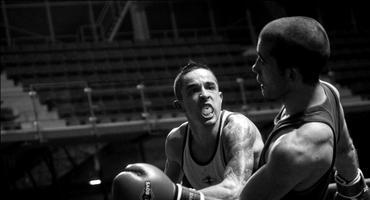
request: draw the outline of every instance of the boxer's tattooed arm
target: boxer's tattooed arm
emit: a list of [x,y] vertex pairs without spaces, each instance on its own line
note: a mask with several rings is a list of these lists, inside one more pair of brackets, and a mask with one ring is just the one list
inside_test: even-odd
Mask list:
[[256,130],[255,125],[251,126],[251,122],[243,115],[231,115],[228,119],[222,133],[222,141],[224,152],[224,156],[226,160],[226,167],[223,181],[219,184],[208,187],[201,190],[207,198],[218,199],[238,199],[247,181],[251,175],[254,163],[253,155],[254,151],[253,148],[255,141]]
[[254,153],[253,146],[255,139],[255,133],[251,130],[251,126],[243,119],[245,117],[240,117],[240,114],[235,116],[231,116],[230,120],[227,124],[224,129],[226,138],[225,148],[226,158],[228,160],[225,172],[225,178],[230,176],[234,176],[244,186],[252,173],[254,165]]

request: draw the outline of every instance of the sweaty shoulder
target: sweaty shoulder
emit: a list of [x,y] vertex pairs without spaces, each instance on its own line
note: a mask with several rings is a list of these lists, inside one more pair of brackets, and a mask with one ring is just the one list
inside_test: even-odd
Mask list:
[[231,149],[235,149],[235,147],[245,149],[252,149],[256,153],[255,157],[259,159],[259,154],[263,147],[263,143],[261,135],[258,129],[254,123],[249,119],[245,116],[239,113],[233,113],[228,116],[225,123],[222,133],[223,139],[224,137],[223,143],[226,153],[229,159],[232,155]]
[[[260,133],[258,129],[254,123],[248,118],[242,114],[238,113],[231,113],[227,118],[224,125],[223,134],[227,136],[233,137],[234,136],[239,136],[239,137],[243,134],[252,134],[253,136],[260,135]],[[234,132],[239,133],[238,135],[233,135]]]
[[269,160],[276,170],[279,171],[291,177],[292,181],[296,186],[304,188],[316,181],[328,170],[332,162],[333,148],[333,136],[331,128],[325,124],[317,122],[312,122],[303,125],[300,127],[280,136],[274,143],[270,151]]
[[333,136],[331,128],[327,125],[323,123],[317,122],[311,122],[301,126],[297,129],[292,130],[278,138],[274,143],[274,148],[277,152],[279,156],[282,152],[282,154],[292,158],[296,161],[301,162],[308,162],[317,161],[323,158],[326,154],[327,147],[332,147],[333,141]]
[[168,159],[176,162],[181,163],[181,157],[183,149],[182,149],[186,138],[185,137],[186,128],[187,122],[184,123],[177,127],[172,129],[169,133],[166,138],[165,145],[165,152]]

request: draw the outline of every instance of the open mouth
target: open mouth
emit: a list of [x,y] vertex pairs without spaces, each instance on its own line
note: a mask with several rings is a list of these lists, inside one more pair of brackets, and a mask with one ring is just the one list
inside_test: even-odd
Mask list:
[[214,111],[213,107],[207,104],[206,104],[202,107],[201,112],[202,116],[205,118],[209,118],[213,117],[213,112],[214,114],[213,110]]

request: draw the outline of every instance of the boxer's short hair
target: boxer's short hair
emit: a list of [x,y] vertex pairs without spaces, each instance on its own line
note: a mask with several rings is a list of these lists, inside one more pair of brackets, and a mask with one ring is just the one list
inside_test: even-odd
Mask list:
[[304,83],[314,83],[318,81],[320,74],[326,66],[328,60],[330,55],[330,44],[328,36],[324,28],[319,22],[312,18],[300,16],[296,16],[292,17],[285,17],[274,20],[267,24],[262,30],[259,37],[262,41],[272,42],[271,56],[275,57],[278,65],[281,69],[295,67],[302,75]]
[[[187,64],[183,67],[182,67],[180,71],[177,75],[174,81],[173,87],[175,98],[178,100],[182,100],[181,89],[183,85],[182,84],[183,76],[188,73],[194,70],[199,69],[205,69],[209,71],[216,77],[213,71],[206,65],[202,63],[191,60],[189,60]],[[218,84],[217,77],[216,79],[216,83]]]

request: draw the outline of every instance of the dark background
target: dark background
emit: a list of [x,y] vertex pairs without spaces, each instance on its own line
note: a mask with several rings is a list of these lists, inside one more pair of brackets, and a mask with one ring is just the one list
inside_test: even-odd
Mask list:
[[[366,155],[369,151],[369,101],[370,94],[369,25],[368,21],[370,15],[367,7],[356,1],[335,2],[331,1],[286,1],[282,0],[268,1],[201,1],[139,1],[145,10],[150,37],[143,41],[135,40],[134,21],[130,13],[124,17],[113,43],[103,47],[126,2],[113,1],[96,30],[98,34],[94,39],[94,31],[91,27],[91,4],[93,19],[97,22],[108,2],[102,1],[11,1],[6,0],[1,2],[1,73],[7,73],[22,65],[13,55],[18,56],[68,51],[71,46],[83,49],[84,44],[90,52],[99,47],[106,50],[118,48],[123,51],[140,45],[144,48],[151,46],[155,42],[168,38],[172,40],[175,36],[171,12],[175,15],[178,40],[192,41],[196,37],[195,47],[206,48],[207,43],[198,38],[220,36],[226,45],[238,45],[240,52],[234,53],[234,58],[239,55],[240,61],[234,61],[235,66],[251,66],[254,58],[247,59],[242,56],[244,50],[255,45],[254,35],[269,21],[282,16],[304,15],[312,17],[320,21],[327,30],[332,41],[332,56],[329,69],[322,74],[331,77],[331,81],[350,91],[352,95],[358,97],[355,103],[349,99],[344,106],[348,127],[358,152],[361,167],[366,178],[370,176],[370,163]],[[179,125],[181,120],[142,131],[143,124],[118,126],[108,134],[99,134],[102,129],[95,130],[89,126],[84,130],[93,134],[80,135],[77,129],[63,129],[62,133],[72,133],[78,136],[64,136],[44,141],[33,139],[25,139],[19,128],[2,130],[1,135],[1,190],[5,199],[31,198],[44,199],[111,199],[110,188],[113,177],[123,169],[128,163],[143,162],[151,163],[163,169],[165,160],[164,147],[165,138],[171,127]],[[278,106],[269,102],[260,102],[248,100],[248,105],[256,110],[269,112],[265,115],[257,115],[239,108],[243,105],[240,99],[226,96],[225,108],[244,113],[253,120],[266,138],[272,126],[272,119]],[[28,93],[31,84],[37,84],[37,79],[41,80],[43,72],[38,67],[41,63],[26,64],[33,67],[28,76],[7,76]],[[168,89],[161,97],[170,104],[172,98],[171,83],[175,75],[176,69],[168,81],[161,78],[155,79],[156,83],[165,82]],[[128,71],[124,71],[121,78],[128,77],[123,88],[135,88],[140,82],[139,76],[129,79]],[[242,72],[237,67],[235,72],[228,77],[218,74],[222,82],[240,75],[250,77],[251,72]],[[46,7],[49,3],[55,39],[51,37]],[[91,186],[86,182],[93,177],[101,177],[102,185]],[[160,119],[169,119],[183,116],[173,109],[169,113]],[[186,63],[186,58],[193,58],[191,51],[188,55],[178,58],[184,61],[175,63],[178,67]],[[80,120],[76,123],[71,122],[66,126],[89,125],[87,121]],[[110,75],[103,66],[98,69],[97,76]],[[154,76],[164,71],[160,66],[151,69]],[[231,88],[221,85],[221,89],[239,91],[237,84]],[[114,122],[133,122],[133,118],[128,117]],[[90,65],[89,61],[78,61],[79,66]],[[133,115],[140,115],[140,109],[132,111]],[[224,70],[231,66],[214,65]],[[70,99],[80,94],[72,91]],[[139,92],[129,97],[140,98]],[[69,81],[73,75],[67,75],[64,80]],[[73,65],[74,62],[66,61],[62,64]],[[55,102],[49,102],[48,106],[53,107]],[[3,116],[6,110],[2,107],[1,112]],[[213,18],[215,24],[212,25],[210,14]],[[51,66],[48,70],[59,70]],[[32,77],[34,82],[26,83]],[[163,62],[171,62],[164,57]],[[56,80],[54,74],[50,81]],[[126,101],[117,101],[122,105]],[[144,63],[137,58],[137,63]],[[100,125],[105,121],[98,121]],[[5,61],[10,58],[10,62]]]

